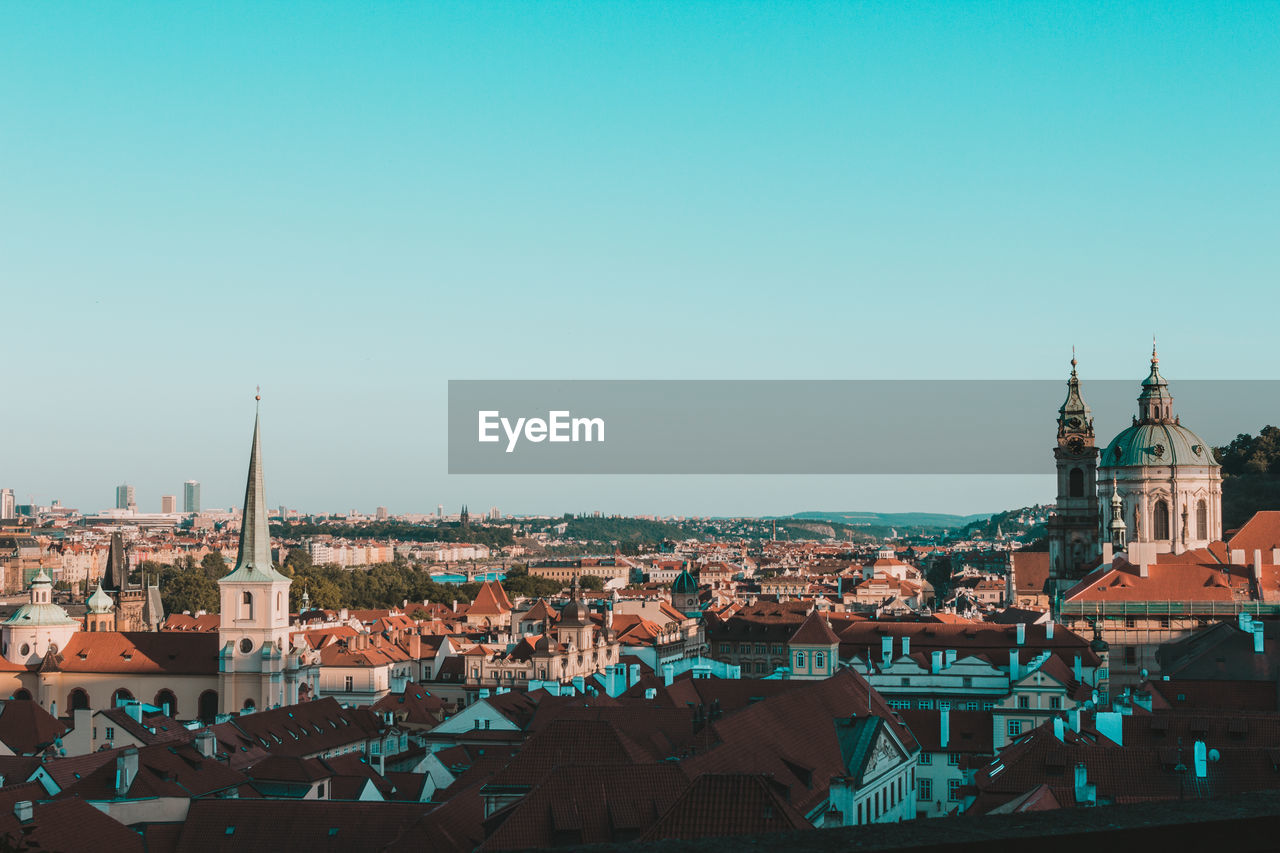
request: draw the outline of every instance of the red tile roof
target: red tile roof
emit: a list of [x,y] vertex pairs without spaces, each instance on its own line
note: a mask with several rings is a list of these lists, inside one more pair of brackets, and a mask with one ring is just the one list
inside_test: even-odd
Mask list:
[[14,755],[23,756],[36,755],[68,731],[67,726],[44,710],[39,704],[31,700],[11,700],[0,702],[0,740]]
[[0,814],[0,836],[15,838],[20,836],[32,849],[64,852],[109,850],[124,853],[144,853],[143,839],[140,835],[82,800],[67,799],[34,804],[33,819],[27,824],[19,823],[11,808]]
[[815,610],[810,614],[791,637],[789,642],[793,644],[816,645],[836,645],[841,641],[832,629],[824,615]]
[[[192,802],[177,845],[177,853],[223,853],[230,850],[380,850],[396,841],[432,808],[427,804],[346,802],[294,800],[201,799]],[[418,836],[413,841],[422,849],[424,837]]]
[[713,836],[754,835],[811,828],[811,823],[785,800],[787,790],[769,777],[743,774],[704,774],[696,779],[663,816],[648,829],[642,838],[648,841],[663,839],[692,839]]
[[151,673],[216,675],[218,671],[219,638],[217,633],[195,632],[97,632],[77,631],[56,657],[56,670],[66,672],[107,673]]

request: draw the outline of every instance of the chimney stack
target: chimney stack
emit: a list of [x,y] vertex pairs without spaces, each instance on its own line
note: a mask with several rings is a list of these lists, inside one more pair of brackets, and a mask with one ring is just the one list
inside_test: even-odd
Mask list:
[[33,802],[29,800],[17,801],[14,806],[14,815],[20,823],[27,823],[33,819]]
[[1015,627],[1016,637],[1016,642],[1018,646],[1024,645],[1026,640],[1026,623],[1018,622]]
[[940,717],[939,721],[940,729],[939,737],[941,746],[944,750],[948,748],[950,737],[950,711],[949,707],[944,707],[939,710]]
[[203,728],[197,735],[195,739],[195,745],[200,754],[206,758],[214,758],[217,750],[217,741],[214,732],[208,728]]
[[137,775],[139,760],[137,747],[128,747],[120,752],[117,756],[116,766],[115,791],[117,798],[124,798]]

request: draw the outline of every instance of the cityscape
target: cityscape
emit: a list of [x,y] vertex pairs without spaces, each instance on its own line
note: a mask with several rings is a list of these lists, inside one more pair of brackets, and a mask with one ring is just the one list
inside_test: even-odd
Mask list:
[[668,853],[892,851],[1280,850],[1280,389],[1276,369],[1280,5],[1199,3],[529,2],[49,5],[0,3],[0,296],[6,403],[0,423],[0,850],[153,853],[249,850],[469,853],[557,849]]

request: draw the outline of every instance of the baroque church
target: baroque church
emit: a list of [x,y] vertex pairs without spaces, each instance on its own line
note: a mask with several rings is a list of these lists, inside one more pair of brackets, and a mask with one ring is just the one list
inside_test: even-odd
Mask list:
[[272,566],[261,456],[259,418],[255,418],[236,568],[220,580],[220,626],[218,632],[156,632],[161,613],[157,588],[130,584],[120,540],[113,539],[107,575],[91,597],[83,626],[52,601],[52,582],[43,572],[31,583],[30,600],[0,625],[0,694],[34,700],[51,713],[86,708],[109,709],[126,700],[136,699],[169,709],[174,717],[212,721],[217,715],[294,704],[314,693],[319,673],[319,655],[307,647],[292,645],[289,626],[289,580]]
[[1096,443],[1091,410],[1083,400],[1073,354],[1067,396],[1057,415],[1057,440],[1053,450],[1057,474],[1057,508],[1049,523],[1050,578],[1057,585],[1082,577],[1089,570],[1123,552],[1131,564],[1152,562],[1158,554],[1179,553],[1206,547],[1222,537],[1221,472],[1210,445],[1179,421],[1167,383],[1159,369],[1159,358],[1153,344],[1149,374],[1142,382],[1133,421],[1101,450]]

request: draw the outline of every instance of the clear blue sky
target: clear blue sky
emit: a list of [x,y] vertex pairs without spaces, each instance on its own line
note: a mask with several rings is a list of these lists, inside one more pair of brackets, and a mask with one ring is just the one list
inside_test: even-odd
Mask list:
[[1073,342],[1087,376],[1141,379],[1153,330],[1168,378],[1274,377],[1280,210],[1279,5],[1266,3],[195,3],[59,4],[0,4],[0,283],[6,403],[0,426],[0,486],[89,509],[109,505],[117,482],[134,482],[145,510],[190,477],[204,481],[206,505],[228,505],[241,499],[255,384],[263,385],[268,500],[313,510],[471,508],[725,514],[827,509],[990,511],[1052,497],[1049,476],[1027,478],[869,480],[857,478],[450,478],[445,474],[444,405],[447,378],[1043,378],[1063,375]]

